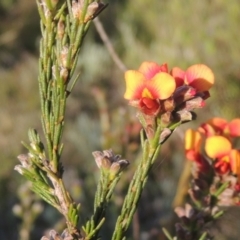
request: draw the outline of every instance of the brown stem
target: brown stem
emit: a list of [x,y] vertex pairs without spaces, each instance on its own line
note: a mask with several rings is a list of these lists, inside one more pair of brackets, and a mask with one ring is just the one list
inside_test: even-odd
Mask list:
[[128,69],[127,68],[123,63],[119,57],[114,49],[114,48],[103,26],[101,22],[97,16],[93,21],[97,31],[98,32],[110,55],[115,63],[118,67],[118,68],[124,72]]

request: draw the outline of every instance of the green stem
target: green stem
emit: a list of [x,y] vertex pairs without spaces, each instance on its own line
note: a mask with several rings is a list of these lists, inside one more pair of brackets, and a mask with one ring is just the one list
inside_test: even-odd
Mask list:
[[124,200],[120,216],[118,218],[113,235],[112,240],[120,240],[124,239],[124,236],[130,225],[137,207],[142,192],[144,188],[148,178],[148,174],[151,168],[159,153],[160,149],[159,140],[160,134],[160,128],[159,126],[154,137],[150,144],[147,139],[143,145],[144,147],[143,157],[134,175],[129,187],[128,192]]

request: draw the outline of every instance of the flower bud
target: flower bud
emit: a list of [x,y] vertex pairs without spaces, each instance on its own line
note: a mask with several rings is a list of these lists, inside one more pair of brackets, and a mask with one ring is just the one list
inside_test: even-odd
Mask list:
[[103,152],[99,151],[96,151],[91,154],[94,156],[96,164],[97,164],[98,168],[108,170],[110,171],[110,176],[112,177],[116,175],[122,171],[130,163],[126,160],[120,158],[122,157],[119,155],[114,155],[112,149],[108,149],[110,150],[104,150]]
[[159,112],[163,113],[166,112],[170,112],[174,110],[175,106],[175,103],[173,98],[171,97],[165,100],[161,100],[160,103],[161,108],[160,106],[161,111]]
[[176,116],[177,120],[183,122],[183,123],[186,122],[194,120],[196,118],[196,114],[192,112],[188,111],[184,109],[176,112]]
[[110,170],[110,171],[112,175],[116,175],[124,170],[129,164],[130,163],[126,160],[120,160],[117,162],[115,162],[111,165]]
[[24,171],[25,171],[24,167],[21,165],[17,165],[14,167],[14,171],[15,169],[19,174],[24,175]]
[[57,25],[57,35],[59,39],[62,39],[64,35],[65,31],[65,27],[64,22],[62,18],[61,17]]
[[171,123],[173,119],[172,114],[171,112],[167,112],[161,115],[161,122],[162,126],[167,126]]
[[77,19],[81,20],[85,23],[95,18],[103,9],[107,7],[107,4],[103,4],[103,3],[95,1],[89,4],[87,8],[87,9],[86,13],[83,20],[82,12],[83,14],[83,8],[86,0],[79,0],[77,1],[73,1],[72,4],[72,9],[73,17]]
[[27,168],[31,167],[32,165],[30,161],[29,160],[29,156],[26,154],[21,154],[17,156],[17,157],[20,162],[22,166],[22,167]]
[[183,102],[192,98],[196,95],[197,91],[192,87],[187,85],[183,85],[183,86],[178,87],[174,93],[173,97],[177,105],[181,104]]
[[164,128],[160,135],[160,138],[159,143],[161,144],[165,142],[171,134],[172,132],[170,129],[166,128]]
[[94,19],[103,9],[107,7],[107,4],[104,4],[100,2],[93,2],[88,6],[86,15],[85,16],[84,23],[88,22],[90,20]]
[[179,106],[178,107],[179,110],[185,110],[190,111],[195,109],[196,108],[201,108],[205,106],[205,103],[202,97],[198,96],[196,97],[195,97],[191,99],[184,102]]
[[12,209],[13,212],[16,216],[21,217],[23,213],[23,209],[22,206],[18,205],[20,204],[15,204]]
[[61,60],[60,65],[60,67],[67,68],[67,61],[69,49],[67,46],[64,46],[60,54],[60,62]]
[[65,83],[67,83],[68,77],[69,72],[68,72],[67,68],[62,67],[60,71],[60,76],[64,82]]
[[108,158],[105,158],[102,152],[98,151],[94,151],[96,152],[92,152],[93,157],[94,156],[96,164],[97,164],[98,168],[102,169],[101,168],[103,167],[104,168],[109,168],[111,164]]

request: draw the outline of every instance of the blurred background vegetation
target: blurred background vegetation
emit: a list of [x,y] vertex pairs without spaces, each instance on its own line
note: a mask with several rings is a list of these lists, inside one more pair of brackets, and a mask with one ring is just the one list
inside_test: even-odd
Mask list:
[[[239,29],[240,19],[240,1],[210,0],[195,1],[187,0],[157,0],[153,1],[139,0],[109,0],[109,7],[101,14],[100,18],[115,49],[128,69],[138,68],[141,62],[146,60],[169,64],[169,68],[178,66],[184,69],[195,63],[204,63],[212,68],[216,77],[216,83],[211,92],[211,98],[207,100],[207,107],[197,111],[198,119],[190,124],[180,127],[164,145],[160,156],[153,169],[134,221],[130,239],[164,239],[161,230],[163,226],[171,228],[172,210],[172,203],[176,190],[178,180],[184,165],[183,135],[186,128],[195,127],[201,122],[215,116],[220,116],[229,120],[240,115],[240,33]],[[27,141],[27,130],[31,127],[36,128],[41,134],[40,113],[37,78],[38,70],[38,46],[40,37],[39,20],[35,2],[31,0],[1,0],[0,7],[0,149],[1,156],[0,179],[0,240],[16,240],[39,239],[47,229],[52,228],[61,231],[65,224],[59,214],[30,193],[24,179],[13,169],[17,162],[16,156],[27,151],[20,145],[21,140]],[[134,170],[139,153],[139,131],[140,127],[135,118],[135,109],[131,109],[123,98],[125,85],[122,71],[115,65],[101,39],[92,24],[78,61],[77,72],[81,72],[80,79],[68,101],[66,126],[64,139],[65,149],[62,160],[65,167],[66,184],[77,202],[82,202],[82,222],[89,217],[93,207],[92,203],[98,177],[98,170],[91,155],[92,151],[110,148],[121,154],[131,162],[129,169],[125,172],[123,180],[118,184],[112,205],[108,213],[108,221],[102,233],[103,239],[110,239],[112,229],[121,205],[126,186]],[[227,237],[221,239],[239,239]]]

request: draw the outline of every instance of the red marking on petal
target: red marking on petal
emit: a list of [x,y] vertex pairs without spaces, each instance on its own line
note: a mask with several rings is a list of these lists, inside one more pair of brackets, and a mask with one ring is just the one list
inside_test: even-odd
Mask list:
[[186,158],[191,161],[197,161],[198,159],[199,154],[195,151],[193,150],[186,150],[185,153]]
[[200,107],[204,107],[206,104],[205,100],[204,102],[203,100],[200,104]]
[[216,133],[214,127],[209,124],[205,123],[201,125],[198,130],[207,137],[214,136]]
[[168,73],[168,67],[167,63],[163,63],[165,64],[160,65],[161,69],[161,72],[164,72]]
[[[235,186],[234,188],[236,192],[237,191],[239,194],[240,190],[240,183],[238,182]],[[239,206],[240,206],[240,201],[236,204]]]
[[181,69],[177,67],[175,67],[171,70],[170,74],[174,77],[176,83],[176,87],[182,86],[184,83],[185,73],[186,72]]
[[207,174],[210,172],[211,172],[212,168],[209,163],[206,159],[206,158],[199,154],[195,161],[196,162],[199,169],[199,172]]
[[193,87],[199,91],[207,91],[210,89],[214,82],[214,75],[211,69],[205,65],[203,64],[197,64],[188,68],[185,74],[185,83]]
[[158,101],[153,99],[147,98],[142,98],[139,103],[139,106],[142,112],[148,115],[156,115],[158,112],[160,108],[160,105]]
[[190,88],[188,92],[188,95],[192,97],[195,96],[197,91],[195,90],[197,89],[191,88]]
[[229,163],[225,161],[220,159],[221,160],[217,160],[214,165],[214,167],[216,172],[222,175],[225,174],[230,171],[230,165]]

